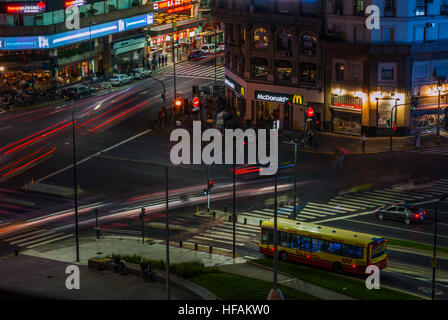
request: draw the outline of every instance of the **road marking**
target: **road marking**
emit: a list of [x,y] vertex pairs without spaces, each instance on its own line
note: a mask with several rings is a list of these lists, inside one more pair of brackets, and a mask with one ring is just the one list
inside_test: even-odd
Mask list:
[[376,211],[369,211],[367,212],[366,212],[350,215],[339,217],[327,219],[322,220],[318,221],[314,221],[313,223],[317,224],[326,222],[340,220],[344,219],[348,219],[352,217],[355,217],[362,216],[374,213]]
[[14,127],[12,125],[10,126],[8,126],[0,128],[0,131],[8,129]]
[[[370,225],[383,227],[393,229],[415,233],[418,233],[426,235],[432,236],[435,234],[420,231],[412,230],[396,227],[386,225],[382,224],[373,223],[369,222],[361,221],[351,219],[347,219],[347,220],[358,223]],[[448,236],[438,235],[438,237],[444,238],[448,238]]]
[[[83,163],[89,160],[94,157],[98,156],[105,152],[107,152],[116,148],[124,144],[152,131],[151,128],[120,142],[112,146],[102,150],[81,160],[76,163],[78,165]],[[73,164],[70,165],[57,171],[35,181],[39,183],[47,179],[63,172],[72,168]]]
[[74,236],[72,234],[68,234],[60,237],[55,238],[42,242],[29,246],[26,247],[30,249],[38,246],[40,246],[53,242],[67,238]]

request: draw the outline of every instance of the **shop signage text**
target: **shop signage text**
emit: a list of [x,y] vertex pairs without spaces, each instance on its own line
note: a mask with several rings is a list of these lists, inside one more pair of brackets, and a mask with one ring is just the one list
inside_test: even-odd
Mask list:
[[0,50],[42,49],[54,48],[78,42],[105,36],[120,32],[126,31],[153,24],[154,22],[154,17],[153,13],[143,15],[114,21],[103,24],[95,25],[77,30],[69,31],[54,35],[44,36],[26,37],[0,38]]
[[157,10],[166,9],[178,6],[189,4],[193,2],[193,0],[168,0],[166,1],[160,1],[156,3],[154,3],[154,10]]
[[68,1],[65,1],[65,6],[66,8],[72,6],[81,6],[86,4],[86,0],[72,0]]
[[230,78],[226,76],[225,79],[225,85],[226,85],[238,94],[242,96],[243,97],[245,97],[245,88]]
[[46,10],[46,4],[43,0],[39,2],[12,2],[7,4],[6,7],[6,13],[11,14],[29,14],[44,13]]
[[294,104],[303,104],[303,97],[299,94],[292,95],[286,94],[276,93],[257,91],[255,91],[255,99],[257,100],[273,102],[280,103],[285,103],[289,101]]

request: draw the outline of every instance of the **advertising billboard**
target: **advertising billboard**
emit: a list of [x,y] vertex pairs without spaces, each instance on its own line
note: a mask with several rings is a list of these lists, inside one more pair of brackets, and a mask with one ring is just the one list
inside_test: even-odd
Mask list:
[[0,37],[0,50],[14,50],[37,49],[49,49],[71,44],[112,34],[130,30],[150,25],[154,23],[154,16],[152,12],[148,14],[142,15],[124,19],[117,20],[110,22],[80,29],[47,36],[21,37],[13,37],[4,38]]

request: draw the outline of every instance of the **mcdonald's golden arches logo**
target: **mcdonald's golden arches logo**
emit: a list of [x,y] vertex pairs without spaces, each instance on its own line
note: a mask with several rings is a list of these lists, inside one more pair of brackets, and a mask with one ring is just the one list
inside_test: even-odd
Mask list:
[[292,103],[295,104],[301,104],[299,105],[303,104],[303,100],[301,95],[297,94],[293,96]]

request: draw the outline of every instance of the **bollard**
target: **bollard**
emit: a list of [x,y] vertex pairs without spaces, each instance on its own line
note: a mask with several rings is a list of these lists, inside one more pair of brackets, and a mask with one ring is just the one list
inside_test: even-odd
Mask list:
[[195,250],[198,250],[198,245],[199,244],[195,243]]
[[216,212],[214,211],[212,212],[213,218],[216,218]]
[[102,239],[104,239],[104,230],[102,233]]
[[183,243],[181,239],[179,242],[179,247],[183,248],[182,247]]
[[247,218],[244,218],[244,223],[246,226],[247,222]]
[[209,253],[212,253],[212,248],[213,248],[210,244],[209,249]]
[[233,216],[229,215],[229,222],[232,222],[232,217]]

